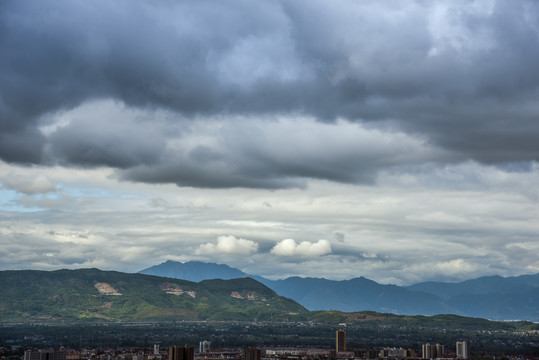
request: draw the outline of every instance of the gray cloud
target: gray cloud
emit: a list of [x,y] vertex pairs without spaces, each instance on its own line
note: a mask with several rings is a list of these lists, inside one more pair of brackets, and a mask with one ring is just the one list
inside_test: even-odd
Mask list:
[[409,137],[402,133],[369,130],[352,123],[340,122],[333,124],[318,123],[309,118],[271,120],[257,119],[231,120],[220,122],[209,120],[194,123],[188,132],[171,139],[166,136],[155,141],[167,141],[169,145],[154,164],[133,166],[120,172],[121,179],[154,183],[174,183],[199,187],[231,187],[274,188],[303,187],[307,178],[319,178],[348,183],[373,183],[378,170],[390,167],[418,164],[427,161],[438,161],[442,158],[450,160],[452,155],[431,147],[419,139]]
[[333,239],[338,242],[343,243],[345,242],[345,235],[347,235],[343,232],[335,232],[333,235]]
[[[0,159],[13,162],[117,167],[123,179],[209,187],[254,187],[275,188],[302,186],[303,178],[317,178],[345,182],[372,182],[379,170],[392,167],[400,160],[376,151],[351,160],[352,150],[325,158],[314,149],[316,160],[289,148],[286,156],[278,151],[289,144],[277,140],[271,150],[263,143],[269,129],[260,123],[260,132],[253,132],[252,120],[301,115],[331,122],[341,118],[391,133],[398,132],[423,140],[432,149],[443,149],[429,156],[403,160],[404,166],[422,161],[454,162],[470,159],[493,164],[539,160],[539,130],[537,126],[539,82],[539,5],[532,1],[478,1],[473,4],[451,1],[434,3],[418,1],[392,3],[339,1],[257,2],[173,1],[141,2],[77,1],[53,0],[38,2],[7,0],[0,5],[0,49],[6,49],[0,61]],[[111,99],[153,115],[135,119],[121,119],[90,113],[49,134],[39,130],[49,118],[102,99]],[[168,146],[173,134],[184,140],[195,135],[192,118],[222,121],[237,136],[223,135],[216,139],[232,139],[237,143],[222,143],[217,147],[205,142],[180,149]],[[316,145],[334,152],[336,143],[316,137]],[[155,121],[159,108],[170,114]],[[243,117],[230,126],[228,116]],[[363,171],[349,171],[350,167],[361,167]]]
[[419,165],[425,162],[453,161],[458,158],[452,154],[432,146],[422,139],[394,131],[383,131],[340,120],[333,123],[318,122],[311,118],[302,116],[276,118],[235,116],[212,118],[201,117],[176,123],[170,121],[178,115],[170,112],[132,109],[110,101],[96,101],[46,118],[40,123],[40,130],[50,141],[44,151],[45,162],[63,165],[108,166],[118,168],[117,174],[121,179],[149,183],[173,183],[198,187],[229,187],[274,188],[304,187],[307,178],[319,178],[348,183],[373,183],[377,173],[381,169]]
[[[50,132],[48,139],[49,144],[44,152],[48,161],[63,164],[73,164],[85,166],[109,166],[119,168],[127,168],[138,165],[151,164],[156,162],[164,150],[165,145],[158,121],[146,118],[142,119],[136,119],[140,114],[110,103],[105,103],[104,106],[98,107],[90,105],[84,106],[76,111],[62,123]],[[150,112],[147,116],[154,114]]]
[[56,191],[56,187],[46,176],[42,175],[38,175],[33,177],[29,177],[18,174],[11,173],[0,176],[0,183],[3,187],[17,191],[17,192],[29,195],[52,192]]

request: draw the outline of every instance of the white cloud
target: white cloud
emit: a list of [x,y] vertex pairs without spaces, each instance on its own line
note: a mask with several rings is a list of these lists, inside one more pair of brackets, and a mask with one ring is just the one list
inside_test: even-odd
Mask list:
[[331,246],[328,240],[319,240],[318,242],[314,243],[307,241],[303,241],[300,243],[298,245],[294,239],[286,239],[279,242],[271,249],[271,253],[275,255],[284,256],[292,256],[311,257],[315,257],[325,255],[331,253]]
[[221,236],[217,238],[217,243],[210,243],[202,244],[194,253],[198,255],[209,254],[224,254],[247,255],[256,252],[258,249],[258,244],[253,241],[241,238],[237,238],[233,236]]
[[22,193],[29,195],[52,192],[57,190],[56,189],[55,185],[50,181],[48,177],[40,174],[27,176],[20,174],[11,173],[1,177],[0,176],[0,181],[4,187]]

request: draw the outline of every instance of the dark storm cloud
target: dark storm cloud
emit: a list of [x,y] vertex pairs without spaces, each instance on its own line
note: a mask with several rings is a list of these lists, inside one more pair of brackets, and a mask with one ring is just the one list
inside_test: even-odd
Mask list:
[[[142,121],[136,119],[137,113],[126,111],[120,108],[113,108],[109,107],[98,109],[86,107],[78,113],[88,113],[80,116],[75,115],[69,124],[60,127],[49,136],[50,145],[46,152],[48,158],[52,158],[62,163],[89,166],[107,165],[112,167],[125,168],[140,165],[154,164],[164,149],[164,144],[157,121],[152,122],[146,118]],[[131,115],[135,120],[129,118]]]
[[[120,172],[121,179],[154,183],[175,183],[182,185],[217,188],[221,187],[278,188],[305,187],[305,178],[316,178],[348,183],[373,183],[375,175],[379,170],[404,164],[410,165],[443,158],[450,159],[450,155],[429,147],[421,141],[402,134],[363,129],[355,124],[339,121],[333,125],[302,118],[270,121],[266,119],[230,119],[220,122],[213,120],[194,123],[189,131],[173,139],[175,143],[163,151],[158,161],[152,164],[135,166]],[[193,139],[194,134],[200,138]]]
[[[132,180],[207,186],[287,187],[298,183],[297,178],[310,177],[349,182],[371,180],[378,169],[396,164],[375,158],[353,162],[315,159],[288,154],[290,161],[283,161],[272,149],[250,146],[266,136],[264,132],[251,139],[235,138],[251,153],[245,154],[201,144],[176,155],[162,143],[180,123],[191,117],[244,116],[247,123],[251,118],[301,114],[329,122],[342,118],[386,129],[403,131],[455,154],[451,161],[471,159],[491,163],[539,160],[538,98],[539,94],[539,6],[535,1],[417,2],[338,1],[329,3],[321,1],[154,1],[150,2],[53,0],[36,2],[7,0],[0,2],[0,157],[7,162],[54,162],[90,166],[106,165],[129,170],[121,176]],[[76,120],[50,135],[39,131],[44,117],[101,99],[110,99],[147,111],[165,109],[173,114],[160,131],[152,131],[153,119],[121,121],[105,116],[81,123]],[[351,165],[367,169],[362,172],[348,170]]]

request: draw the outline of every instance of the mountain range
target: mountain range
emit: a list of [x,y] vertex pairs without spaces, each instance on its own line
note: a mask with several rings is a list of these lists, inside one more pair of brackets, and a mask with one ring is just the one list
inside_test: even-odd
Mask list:
[[30,270],[0,271],[0,324],[42,323],[59,324],[109,322],[163,322],[171,324],[177,321],[269,321],[328,324],[336,325],[341,323],[356,324],[368,328],[374,328],[390,326],[395,328],[412,327],[481,331],[535,331],[539,329],[538,324],[524,321],[514,322],[498,322],[482,319],[455,315],[411,316],[369,311],[355,312],[325,311],[310,311],[293,300],[279,295],[261,283],[251,278],[241,278],[225,280],[215,279],[197,282],[158,276],[91,269],[40,271]]
[[363,277],[339,281],[317,278],[290,277],[282,280],[272,280],[257,276],[253,276],[223,264],[169,261],[141,271],[141,273],[177,278],[193,281],[216,278],[227,279],[250,276],[259,281],[278,294],[292,299],[310,310],[335,310],[348,312],[369,310],[379,312],[413,315],[455,314],[465,316],[479,317],[496,320],[519,320],[539,321],[539,274],[512,277],[490,276],[455,283],[429,282],[420,283],[409,286],[383,285]]

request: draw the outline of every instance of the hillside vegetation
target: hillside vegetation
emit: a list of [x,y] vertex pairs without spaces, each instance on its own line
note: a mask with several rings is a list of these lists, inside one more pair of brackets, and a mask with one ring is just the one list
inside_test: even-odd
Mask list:
[[182,280],[138,274],[132,274],[94,269],[80,269],[82,270],[36,271],[0,271],[0,319],[4,322],[13,322],[43,320],[91,320],[120,321],[159,320],[248,320],[290,319],[303,316],[308,311],[293,300],[278,296],[275,292],[255,280],[248,278],[229,280],[215,280],[198,283]]

